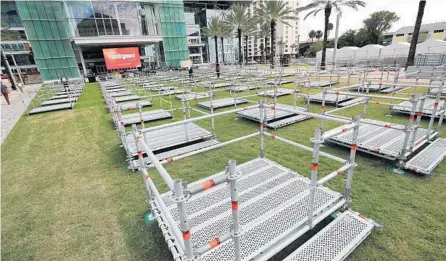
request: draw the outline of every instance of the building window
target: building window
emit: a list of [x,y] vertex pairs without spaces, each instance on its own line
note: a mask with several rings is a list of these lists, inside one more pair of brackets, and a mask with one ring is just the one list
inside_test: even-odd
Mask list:
[[400,37],[405,35],[404,34],[396,34],[396,37]]
[[444,29],[440,29],[442,30],[434,30],[434,33],[443,33],[444,31]]

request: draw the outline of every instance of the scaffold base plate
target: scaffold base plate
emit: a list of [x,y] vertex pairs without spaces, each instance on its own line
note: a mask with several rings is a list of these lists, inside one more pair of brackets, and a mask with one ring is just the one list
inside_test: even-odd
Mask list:
[[420,174],[430,175],[435,168],[446,158],[446,139],[438,138],[433,142],[413,157],[407,162],[405,164],[405,168]]
[[60,110],[71,109],[72,104],[68,103],[63,103],[65,104],[59,104],[46,106],[34,108],[28,112],[30,113],[28,114],[35,114],[47,112]]
[[[242,260],[252,260],[264,255],[272,256],[287,245],[281,243],[285,240],[293,240],[300,236],[298,232],[307,231],[311,228],[306,223],[308,217],[310,180],[274,162],[264,158],[258,158],[237,166],[237,171],[240,175],[237,181],[237,187],[239,203],[239,222],[242,229],[240,234],[241,252]],[[226,234],[231,230],[232,218],[230,191],[227,183],[223,183],[192,196],[186,203],[186,210],[189,221],[192,243],[194,247],[199,247],[207,244],[216,237]],[[341,194],[322,186],[317,186],[315,196],[313,220],[315,225],[335,211],[345,202]],[[198,260],[234,260],[234,244],[231,238],[216,247],[197,257]],[[170,200],[171,191],[161,195],[174,220],[179,225],[179,216],[176,204]],[[210,177],[192,183],[188,186],[200,184],[214,177],[228,175],[223,171]]]
[[197,105],[200,107],[210,110],[212,105],[214,109],[215,109],[227,107],[236,105],[243,104],[247,103],[247,101],[243,99],[235,98],[224,98],[220,99],[217,99],[210,101],[203,102],[199,102]]
[[342,261],[370,234],[374,226],[371,222],[362,218],[357,214],[349,210],[342,213],[329,224],[301,246],[289,256],[284,259],[284,261]]
[[[145,122],[157,121],[158,120],[170,118],[173,117],[171,113],[161,109],[156,109],[158,110],[147,111],[143,111],[142,114],[142,120]],[[139,112],[137,113],[125,114],[121,115],[121,122],[125,125],[136,124],[141,122],[141,118]]]
[[[144,133],[145,139],[150,149],[156,153],[157,151],[174,147],[180,146],[184,144],[199,140],[203,140],[211,136],[212,132],[208,131],[205,129],[193,123],[187,123],[187,132],[184,124],[161,129],[147,132]],[[123,143],[129,156],[133,156],[137,155],[137,150],[134,137],[132,133],[130,133],[125,136],[125,140]]]

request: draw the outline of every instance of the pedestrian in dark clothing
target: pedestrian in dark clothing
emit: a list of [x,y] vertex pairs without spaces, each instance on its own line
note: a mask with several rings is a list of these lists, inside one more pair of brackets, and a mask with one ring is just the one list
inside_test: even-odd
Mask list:
[[220,76],[220,65],[218,64],[216,64],[216,70],[217,78],[221,77]]
[[192,66],[190,67],[189,68],[189,78],[191,81],[193,74],[193,70]]

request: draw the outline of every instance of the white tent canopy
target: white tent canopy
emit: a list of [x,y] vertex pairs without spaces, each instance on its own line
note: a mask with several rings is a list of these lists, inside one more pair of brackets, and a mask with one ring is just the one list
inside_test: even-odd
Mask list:
[[416,52],[417,54],[434,53],[446,53],[446,41],[438,40],[428,40],[424,42],[417,45],[417,49]]
[[338,50],[337,49],[336,60],[340,61],[347,60],[354,60],[355,58],[356,51],[360,48],[357,47],[351,46],[346,46],[342,48]]
[[382,47],[383,49],[384,47],[385,46],[374,44],[369,44],[371,45],[367,45],[361,48],[356,51],[356,60],[362,60],[379,59]]
[[409,52],[410,44],[406,42],[402,42],[398,43],[394,43],[385,47],[381,49],[381,58],[403,57],[407,57]]
[[[327,48],[326,51],[326,63],[332,63],[333,51],[335,50],[332,48]],[[316,53],[316,60],[317,60],[319,64],[322,58],[322,50],[321,50]]]

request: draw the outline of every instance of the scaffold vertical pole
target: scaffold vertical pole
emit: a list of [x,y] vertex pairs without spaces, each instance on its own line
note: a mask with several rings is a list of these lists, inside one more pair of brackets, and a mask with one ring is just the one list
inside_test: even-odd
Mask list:
[[238,177],[236,169],[236,161],[231,159],[228,163],[229,175],[228,179],[230,187],[231,198],[232,218],[232,228],[233,226],[232,236],[234,244],[235,256],[235,261],[240,261],[241,259],[240,233],[239,214],[239,207],[237,187],[237,179]]
[[437,94],[435,100],[433,108],[431,117],[429,123],[426,136],[426,139],[429,140],[430,138],[433,126],[434,120],[436,116],[439,104],[440,98],[441,95],[444,87],[444,80],[443,80],[441,85],[439,86]]
[[[321,111],[321,115],[324,115],[325,114],[326,106],[325,107],[326,102],[326,100],[325,102],[327,92],[327,88],[324,88],[322,95],[322,100]],[[320,120],[320,128],[323,133],[323,122],[324,124],[322,117]]]
[[261,101],[259,105],[260,115],[260,157],[263,158],[264,156],[264,129],[265,113],[265,109],[266,111],[265,105],[263,101]]
[[442,112],[438,121],[438,124],[436,128],[436,132],[439,132],[442,125],[442,123],[444,119],[444,117],[446,113],[446,98],[443,103],[442,110]]
[[415,94],[412,99],[412,107],[411,112],[409,117],[409,121],[404,130],[405,134],[403,145],[400,152],[399,159],[398,168],[395,172],[402,173],[402,169],[404,165],[404,161],[406,158],[405,153],[406,155],[408,143],[410,138],[414,123],[415,115],[415,113],[419,99],[417,94]]
[[313,153],[311,170],[311,186],[310,191],[308,208],[308,212],[307,217],[308,215],[307,223],[312,229],[313,225],[313,217],[314,207],[315,195],[317,187],[317,181],[318,167],[319,155],[320,145],[324,142],[320,139],[322,139],[322,135],[321,129],[316,129],[312,141],[314,143],[313,148]]
[[357,116],[353,118],[355,124],[356,124],[353,130],[351,149],[349,158],[349,162],[350,166],[348,169],[347,173],[347,177],[345,188],[344,197],[346,200],[346,202],[344,206],[344,209],[348,209],[350,207],[351,203],[351,191],[354,168],[356,165],[355,161],[357,148],[357,140],[358,140],[360,117]]
[[[412,138],[410,144],[409,151],[412,152],[413,152],[415,146],[417,133],[423,113],[423,110],[426,98],[424,95],[421,99],[420,104],[418,108],[416,121],[415,122],[414,129],[412,134]],[[416,88],[415,86],[414,88]]]
[[184,190],[183,183],[178,179],[174,181],[174,190],[173,199],[175,203],[176,201],[179,217],[181,230],[185,248],[186,260],[192,260],[194,256],[193,253],[193,248],[191,238],[190,226],[188,220],[185,203],[186,197],[184,194]]
[[370,98],[368,96],[365,100],[363,111],[362,116],[361,114],[362,118],[364,118],[366,117],[367,110],[367,106]]
[[141,128],[145,128],[145,124],[143,118],[142,105],[141,107],[139,103],[137,103],[137,105],[139,112],[140,120]]

